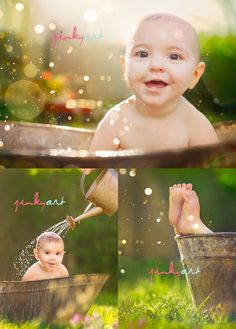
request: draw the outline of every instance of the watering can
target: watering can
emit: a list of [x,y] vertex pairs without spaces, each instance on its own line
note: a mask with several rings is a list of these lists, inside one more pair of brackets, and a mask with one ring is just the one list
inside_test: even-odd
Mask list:
[[[71,229],[75,228],[77,223],[84,219],[90,218],[97,215],[103,213],[110,217],[114,215],[118,208],[118,176],[117,172],[113,169],[103,169],[89,188],[87,192],[84,191],[84,184],[85,174],[82,175],[81,180],[81,188],[83,193],[85,197],[90,203],[83,213],[79,216],[75,218],[71,216],[67,216],[66,220]],[[91,209],[91,204],[95,205]]]

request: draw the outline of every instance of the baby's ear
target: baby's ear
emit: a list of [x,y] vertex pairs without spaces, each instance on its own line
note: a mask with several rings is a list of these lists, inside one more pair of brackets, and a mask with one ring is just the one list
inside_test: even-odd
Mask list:
[[190,85],[189,89],[193,89],[194,87],[198,82],[201,77],[204,73],[205,69],[206,66],[204,62],[199,62],[196,67],[194,72],[192,81]]
[[36,259],[38,260],[38,252],[37,248],[34,248],[33,252]]
[[122,71],[124,78],[126,74],[125,71],[125,56],[124,55],[120,55],[120,62],[122,70]]

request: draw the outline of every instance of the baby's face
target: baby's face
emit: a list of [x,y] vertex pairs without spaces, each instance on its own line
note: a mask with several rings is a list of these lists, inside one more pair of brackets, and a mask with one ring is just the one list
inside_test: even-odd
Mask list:
[[43,242],[42,245],[36,250],[35,248],[35,256],[36,258],[40,263],[44,271],[51,271],[55,270],[58,265],[62,263],[63,258],[64,254],[64,245],[62,241],[55,241],[53,242]]
[[165,21],[160,19],[146,21],[139,26],[130,43],[124,60],[124,69],[128,84],[135,96],[145,104],[151,107],[157,107],[164,106],[179,99],[182,94],[189,88],[193,88],[204,71],[204,63],[198,63],[198,53],[197,55],[198,46],[196,36],[190,27],[179,21]]

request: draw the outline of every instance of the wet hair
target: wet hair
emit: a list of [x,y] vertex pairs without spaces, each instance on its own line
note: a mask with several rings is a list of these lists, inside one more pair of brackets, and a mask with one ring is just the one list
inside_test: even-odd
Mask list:
[[194,40],[194,51],[196,58],[196,59],[199,63],[200,59],[200,51],[198,34],[197,33],[193,26],[188,22],[185,20],[175,15],[166,13],[157,13],[146,16],[144,16],[139,22],[135,30],[136,32],[140,26],[144,23],[150,21],[161,20],[167,22],[178,22],[188,27],[188,28],[191,32]]
[[43,233],[37,237],[36,241],[36,245],[35,248],[37,249],[41,248],[42,245],[46,242],[62,242],[64,245],[63,239],[57,233],[51,232],[45,232]]

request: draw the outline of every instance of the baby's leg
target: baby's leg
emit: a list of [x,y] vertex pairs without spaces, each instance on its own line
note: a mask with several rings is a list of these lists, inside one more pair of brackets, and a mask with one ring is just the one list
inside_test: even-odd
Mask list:
[[185,184],[175,184],[169,188],[169,221],[172,226],[175,226],[178,220],[181,213],[184,200],[183,199],[183,193],[187,190],[192,190],[192,184],[187,184],[183,183]]
[[183,196],[184,201],[181,215],[178,221],[175,226],[175,230],[177,234],[196,234],[207,233],[211,233],[213,232],[206,227],[203,223],[200,217],[200,206],[198,197],[195,191],[191,190],[186,190]]

